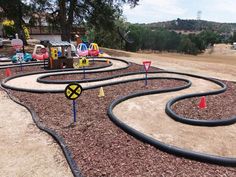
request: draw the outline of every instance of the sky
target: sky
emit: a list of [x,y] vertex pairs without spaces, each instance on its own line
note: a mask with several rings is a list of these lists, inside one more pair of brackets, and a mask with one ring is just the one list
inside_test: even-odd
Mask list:
[[173,20],[178,18],[183,19],[197,19],[197,12],[201,10],[201,19],[204,20],[219,22],[229,22],[236,23],[236,0],[140,0],[139,5],[132,9],[127,5],[124,6],[123,11],[124,16],[128,22],[135,23],[148,23],[164,21]]

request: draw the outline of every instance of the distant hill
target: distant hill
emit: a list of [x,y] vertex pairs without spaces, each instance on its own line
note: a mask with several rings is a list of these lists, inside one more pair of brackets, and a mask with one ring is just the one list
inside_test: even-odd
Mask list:
[[223,23],[215,22],[200,20],[188,20],[179,19],[170,21],[153,23],[145,24],[140,24],[149,27],[153,29],[162,27],[163,28],[170,30],[176,30],[193,31],[212,30],[221,33],[230,33],[236,31],[236,23]]

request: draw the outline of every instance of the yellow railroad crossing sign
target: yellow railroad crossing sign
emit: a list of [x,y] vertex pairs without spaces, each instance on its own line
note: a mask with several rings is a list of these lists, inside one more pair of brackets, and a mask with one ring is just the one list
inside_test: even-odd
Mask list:
[[80,85],[77,83],[69,83],[71,84],[67,85],[64,92],[67,99],[74,100],[78,98],[81,94],[83,89],[82,89],[81,85]]
[[89,60],[86,58],[84,57],[80,59],[79,62],[79,67],[82,67],[89,66]]

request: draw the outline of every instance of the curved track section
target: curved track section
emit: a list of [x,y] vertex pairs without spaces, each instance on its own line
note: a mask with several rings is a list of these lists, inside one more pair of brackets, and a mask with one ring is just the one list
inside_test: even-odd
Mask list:
[[[112,121],[129,133],[141,140],[170,153],[201,161],[214,163],[223,165],[236,166],[236,139],[235,135],[236,129],[236,124],[228,125],[230,126],[208,127],[194,126],[181,123],[169,118],[165,112],[174,102],[188,97],[221,93],[226,90],[226,86],[221,82],[211,79],[192,75],[178,74],[179,78],[184,78],[192,82],[192,86],[187,89],[178,91],[172,90],[163,90],[154,92],[144,92],[137,94],[132,94],[113,101],[108,110],[108,114]],[[234,123],[236,118],[235,117],[232,123]],[[174,76],[177,77],[177,72]]]
[[31,66],[42,65],[43,67],[44,63],[41,61],[32,61],[34,62],[30,62],[19,64],[21,63],[16,63],[8,62],[0,63],[0,69],[10,68],[21,67]]
[[[6,88],[15,90],[32,92],[41,93],[58,93],[63,92],[66,86],[66,84],[45,84],[37,82],[37,79],[41,77],[46,75],[49,76],[61,74],[74,74],[72,73],[79,74],[83,74],[82,70],[67,69],[62,71],[61,70],[57,70],[38,72],[34,72],[25,74],[21,74],[11,77],[5,78],[2,82],[2,86]],[[108,58],[112,64],[110,67],[106,67],[106,68],[103,67],[98,69],[94,68],[91,68],[86,71],[86,73],[95,72],[105,72],[119,70],[125,69],[129,67],[130,63],[120,59],[112,58]],[[83,83],[82,85],[84,88],[89,87],[90,84]],[[100,60],[106,61],[107,57],[104,59],[100,58]],[[100,86],[100,84],[98,83],[94,83],[98,86]],[[106,82],[109,83],[109,81]]]
[[2,62],[11,62],[11,59],[8,57],[4,56],[0,56],[0,64],[1,66]]
[[[198,76],[194,75],[174,72],[161,71],[159,72],[151,72],[148,76],[149,79],[162,78],[170,78],[179,80],[184,79],[193,84],[189,89],[177,88],[166,90],[153,90],[126,96],[114,101],[109,107],[108,114],[112,121],[125,130],[138,138],[168,152],[194,159],[225,165],[236,166],[236,139],[235,135],[236,129],[235,118],[223,125],[233,124],[228,126],[209,127],[195,126],[184,124],[179,120],[170,118],[169,115],[173,118],[171,107],[176,101],[190,97],[222,93],[226,90],[226,86],[222,83],[213,79]],[[2,86],[6,88],[23,91],[42,93],[48,92],[50,93],[63,92],[66,85],[69,81],[58,82],[50,81],[45,82],[41,79],[52,75],[75,74],[82,74],[84,71],[66,71],[55,71],[31,73],[19,75],[7,78],[3,81]],[[144,79],[144,73],[139,72],[120,75],[86,81],[79,81],[84,89],[90,89],[102,86],[110,85]],[[113,65],[108,68],[97,69],[86,71],[87,73],[113,71],[123,69],[129,67],[129,63],[123,60],[113,58],[109,58]],[[213,124],[208,126],[215,126],[220,124]]]

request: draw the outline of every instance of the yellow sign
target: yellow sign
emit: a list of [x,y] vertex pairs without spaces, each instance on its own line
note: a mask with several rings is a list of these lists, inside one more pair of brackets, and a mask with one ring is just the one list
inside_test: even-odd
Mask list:
[[55,48],[51,48],[51,55],[52,59],[58,59],[58,50]]
[[79,62],[79,67],[82,67],[89,66],[89,60],[86,58],[84,57],[80,59]]
[[80,85],[77,83],[70,83],[70,84],[66,86],[68,87],[66,87],[64,92],[67,99],[74,100],[78,98],[81,94],[83,89],[82,89],[81,85]]

